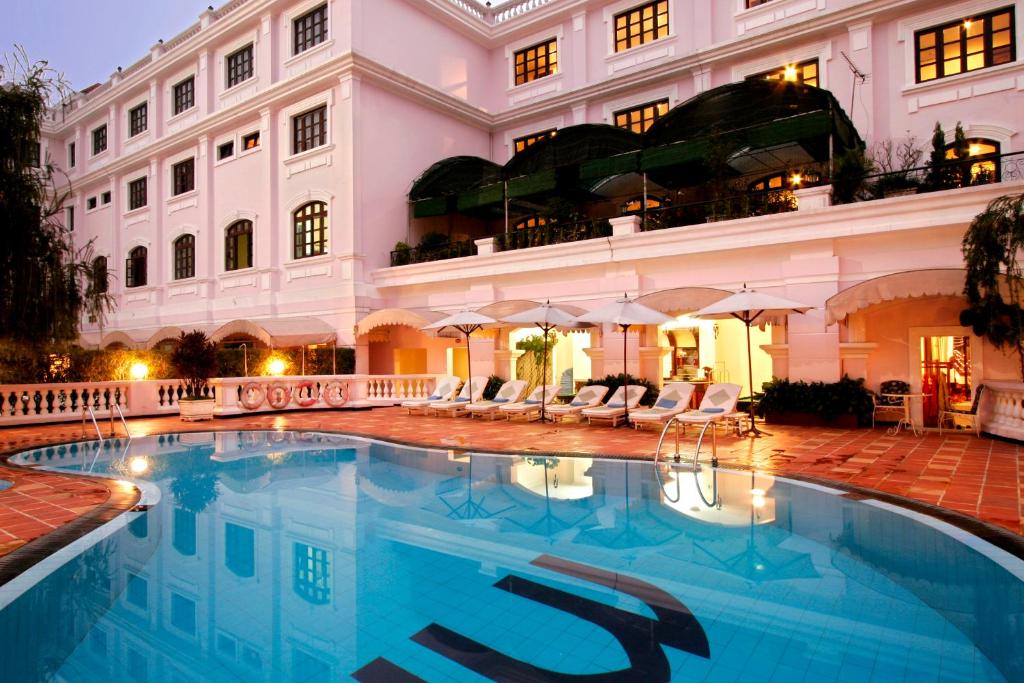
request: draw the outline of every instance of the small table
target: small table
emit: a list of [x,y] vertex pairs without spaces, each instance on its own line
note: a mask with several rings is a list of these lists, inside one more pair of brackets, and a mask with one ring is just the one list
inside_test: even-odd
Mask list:
[[911,407],[911,399],[922,399],[933,394],[927,393],[912,393],[902,394],[884,393],[880,395],[887,398],[900,399],[904,410],[904,416],[899,420],[895,426],[887,430],[888,435],[897,435],[901,428],[909,428],[915,436],[919,436],[923,433],[923,424],[921,427],[921,434],[918,431],[918,427],[912,422]]

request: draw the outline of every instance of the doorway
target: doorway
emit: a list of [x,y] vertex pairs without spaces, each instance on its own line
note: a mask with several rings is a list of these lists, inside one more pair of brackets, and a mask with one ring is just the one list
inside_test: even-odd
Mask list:
[[922,398],[923,424],[927,427],[937,427],[939,412],[950,407],[969,409],[973,396],[971,339],[967,336],[951,335],[941,336],[922,336],[920,340],[920,368],[921,392],[926,395]]

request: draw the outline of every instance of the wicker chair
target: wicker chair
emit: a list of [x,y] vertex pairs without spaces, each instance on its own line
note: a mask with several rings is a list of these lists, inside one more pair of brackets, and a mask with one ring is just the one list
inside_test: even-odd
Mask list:
[[905,417],[905,410],[902,400],[882,395],[880,394],[910,394],[910,387],[907,382],[900,380],[888,380],[880,384],[879,394],[872,393],[873,408],[872,417],[872,428],[875,427],[876,418],[882,418],[886,421],[898,421]]
[[939,413],[938,421],[939,433],[942,434],[943,426],[947,419],[952,423],[954,429],[961,426],[965,426],[971,428],[976,434],[980,436],[980,424],[977,418],[978,409],[981,395],[984,389],[984,384],[977,386],[969,411],[951,409],[947,404]]

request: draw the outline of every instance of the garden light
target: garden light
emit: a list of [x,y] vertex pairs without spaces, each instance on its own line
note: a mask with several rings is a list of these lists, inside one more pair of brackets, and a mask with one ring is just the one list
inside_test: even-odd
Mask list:
[[143,380],[147,378],[149,371],[148,366],[143,362],[135,362],[130,366],[129,373],[132,380]]
[[283,375],[286,368],[286,364],[284,360],[280,358],[273,358],[268,361],[267,367],[270,375]]

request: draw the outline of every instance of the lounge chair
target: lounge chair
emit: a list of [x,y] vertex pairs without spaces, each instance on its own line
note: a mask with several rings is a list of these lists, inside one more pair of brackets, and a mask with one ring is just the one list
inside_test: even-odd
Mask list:
[[416,412],[426,413],[430,404],[434,402],[452,400],[462,384],[462,380],[456,376],[444,376],[437,380],[434,390],[429,397],[422,399],[417,399],[405,401],[401,403],[401,407],[406,408],[409,414]]
[[593,424],[595,420],[602,421],[610,421],[613,427],[626,419],[627,407],[631,410],[635,408],[646,392],[646,387],[635,385],[630,385],[626,387],[620,386],[605,405],[583,409],[581,414],[588,419],[589,423]]
[[939,435],[943,434],[944,423],[948,420],[952,423],[953,428],[957,429],[961,427],[969,428],[975,432],[976,436],[980,436],[980,423],[978,420],[978,411],[981,394],[985,387],[983,384],[977,386],[975,390],[973,399],[968,410],[962,410],[955,409],[947,405],[944,409],[940,411],[938,421]]
[[487,381],[487,377],[474,377],[471,381],[463,385],[457,397],[451,400],[431,402],[427,408],[428,413],[439,415],[456,416],[464,414],[469,403],[481,400]]
[[676,419],[684,426],[691,424],[702,426],[710,422],[737,421],[741,420],[746,414],[735,410],[741,389],[740,385],[723,383],[709,386],[697,410],[689,411],[677,415]]
[[499,407],[499,414],[504,416],[509,420],[519,416],[525,416],[528,422],[540,417],[541,405],[542,400],[548,404],[546,410],[550,411],[552,402],[555,398],[559,390],[559,385],[542,385],[536,387],[526,399],[520,402],[503,405]]
[[492,420],[500,416],[498,409],[505,404],[514,403],[520,400],[527,387],[527,382],[523,380],[513,380],[504,383],[500,388],[493,399],[473,403],[466,406],[466,411],[473,417],[486,417]]
[[664,385],[653,407],[633,412],[629,416],[635,428],[639,428],[645,425],[663,426],[672,416],[683,413],[688,409],[694,390],[694,385],[688,382],[675,382]]
[[546,409],[546,414],[551,416],[555,421],[569,417],[579,417],[583,409],[598,406],[608,391],[608,387],[601,385],[587,385],[580,390],[569,404],[563,404],[549,405]]

